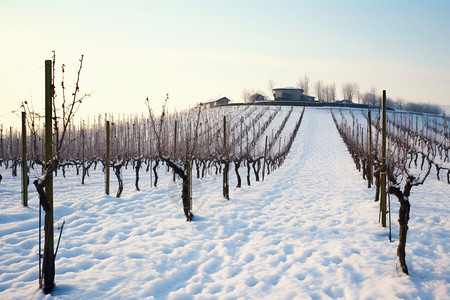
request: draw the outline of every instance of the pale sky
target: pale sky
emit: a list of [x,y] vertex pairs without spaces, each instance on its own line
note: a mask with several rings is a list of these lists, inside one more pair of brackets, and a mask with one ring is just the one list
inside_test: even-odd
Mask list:
[[[169,107],[181,110],[200,102],[224,96],[241,103],[243,89],[259,89],[269,95],[268,82],[272,79],[277,87],[295,86],[301,77],[308,74],[312,85],[319,80],[326,84],[336,84],[338,98],[342,98],[341,87],[344,82],[357,82],[364,93],[374,87],[380,92],[385,88],[388,97],[416,102],[450,105],[450,0],[415,1],[384,1],[336,1],[332,0],[302,1],[229,0],[143,1],[44,1],[0,0],[0,123],[5,127],[18,126],[20,119],[10,112],[19,108],[22,101],[31,99],[37,111],[42,110],[44,95],[44,61],[51,58],[52,50],[56,50],[57,65],[66,64],[66,86],[74,86],[76,66],[81,54],[85,56],[80,85],[82,94],[92,92],[92,97],[84,103],[80,114],[93,116],[102,113],[147,113],[144,100],[148,96],[153,107],[159,111],[166,94],[170,93]],[[60,82],[58,66],[56,82]]]

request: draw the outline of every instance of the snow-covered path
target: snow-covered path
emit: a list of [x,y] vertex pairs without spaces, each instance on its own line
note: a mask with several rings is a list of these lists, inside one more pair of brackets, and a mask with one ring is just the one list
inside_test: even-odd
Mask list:
[[[56,288],[51,296],[64,299],[108,298],[137,299],[367,299],[423,298],[449,299],[449,254],[448,185],[436,181],[413,192],[413,210],[407,247],[407,261],[412,276],[404,276],[397,269],[396,245],[397,233],[396,218],[398,207],[393,200],[393,243],[388,243],[388,230],[378,225],[378,206],[373,201],[374,189],[367,189],[335,127],[328,110],[307,108],[296,140],[283,166],[268,176],[264,182],[255,182],[252,176],[252,187],[244,186],[240,189],[231,189],[231,201],[224,200],[221,195],[221,176],[214,176],[194,181],[195,222],[185,223],[180,202],[179,184],[170,183],[171,174],[162,175],[159,188],[141,186],[142,192],[133,191],[133,170],[127,170],[125,176],[125,190],[122,198],[103,195],[103,176],[101,171],[93,172],[85,185],[80,185],[77,177],[55,179],[55,222],[59,224],[65,218],[66,224],[56,263]],[[22,298],[44,299],[44,294],[37,289],[37,194],[32,191],[29,208],[22,207],[13,192],[20,180],[5,177],[1,187],[0,216],[0,299]]]
[[[319,110],[312,113],[306,112],[296,142],[285,163],[281,172],[276,172],[267,177],[263,188],[250,192],[253,203],[244,208],[238,203],[230,217],[230,209],[219,213],[225,224],[217,226],[221,228],[233,227],[233,231],[220,239],[240,241],[238,245],[234,242],[228,247],[224,246],[225,253],[231,250],[230,258],[231,270],[234,264],[247,271],[234,274],[227,279],[227,285],[238,287],[238,294],[244,294],[254,298],[275,293],[286,299],[296,298],[301,299],[322,297],[358,299],[373,295],[373,284],[379,285],[381,294],[390,285],[387,279],[385,288],[381,283],[389,266],[385,266],[386,260],[395,263],[395,253],[387,241],[387,235],[378,234],[377,211],[371,201],[373,196],[356,170],[344,144],[337,133],[330,115],[328,111]],[[238,196],[237,202],[244,199]]]

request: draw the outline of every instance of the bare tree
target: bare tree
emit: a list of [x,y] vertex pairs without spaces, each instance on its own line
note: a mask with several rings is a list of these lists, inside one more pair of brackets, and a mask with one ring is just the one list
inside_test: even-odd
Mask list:
[[398,106],[400,109],[404,109],[406,106],[407,101],[402,98],[397,98],[396,102]]
[[328,85],[328,89],[329,99],[330,97],[329,101],[333,102],[336,101],[336,88],[335,83],[331,83],[333,84]]
[[363,94],[358,90],[356,93],[357,102],[360,103],[361,103],[363,98]]
[[244,89],[242,92],[242,97],[246,104],[247,103],[253,103],[257,101],[262,101],[267,100],[267,97],[264,92],[258,89]]
[[357,95],[359,88],[358,84],[354,82],[349,82],[342,84],[342,90],[343,98],[346,100],[353,101]]
[[255,103],[253,102],[262,101],[266,101],[268,98],[263,91],[259,90],[254,90],[250,97],[250,102]]
[[323,89],[323,85],[322,80],[321,82],[320,80],[316,82],[315,87],[314,85],[315,90],[318,100],[318,101],[322,102],[324,100]]
[[409,102],[405,102],[402,107],[403,109],[416,112],[432,114],[437,115],[445,115],[445,112],[443,108],[438,105],[434,104],[418,103]]
[[273,93],[273,89],[275,88],[275,81],[272,79],[270,79],[268,83],[269,95],[273,95],[274,91]]
[[305,75],[304,76],[304,77],[300,79],[299,80],[297,84],[297,88],[298,87],[304,90],[304,94],[309,95],[309,85],[310,81],[309,76]]
[[241,94],[242,100],[246,103],[250,103],[251,101],[251,99],[252,91],[248,89],[243,89]]
[[381,97],[379,102],[378,100],[377,102],[377,91],[375,87],[372,87],[370,90],[371,96],[371,100],[370,104],[373,105],[378,105],[378,102],[381,106]]
[[335,96],[336,88],[334,83],[332,84],[323,86],[323,92],[322,92],[324,100],[327,102],[334,102],[335,100]]
[[324,85],[323,88],[323,92],[322,92],[324,100],[327,102],[330,102],[330,96],[329,92],[328,85]]
[[362,96],[362,103],[368,105],[377,105],[376,90],[373,86],[369,92],[365,92]]

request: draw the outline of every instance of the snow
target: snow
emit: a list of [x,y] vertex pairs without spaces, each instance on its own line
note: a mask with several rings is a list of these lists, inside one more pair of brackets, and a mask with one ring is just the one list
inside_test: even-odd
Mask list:
[[[12,177],[9,169],[0,168],[3,179],[0,185],[0,299],[85,299],[89,298],[154,299],[450,299],[450,242],[449,203],[450,185],[430,176],[423,186],[413,187],[410,200],[412,206],[405,257],[411,276],[401,274],[396,254],[398,239],[398,202],[391,196],[392,226],[392,243],[388,238],[389,231],[378,223],[378,204],[373,201],[375,189],[368,189],[334,126],[329,110],[311,108],[306,110],[298,135],[283,166],[266,177],[264,182],[255,182],[253,175],[251,185],[230,189],[231,201],[224,200],[221,194],[222,177],[210,174],[205,179],[195,179],[193,184],[194,222],[185,222],[181,201],[181,184],[171,182],[172,172],[166,173],[166,166],[159,167],[160,183],[157,188],[150,188],[149,174],[141,173],[141,192],[134,191],[134,170],[124,168],[124,191],[121,198],[104,195],[104,176],[100,169],[92,171],[84,186],[73,170],[66,171],[66,178],[55,177],[55,243],[58,235],[57,227],[66,221],[56,261],[56,289],[47,297],[38,287],[38,195],[31,185],[29,207],[22,207],[20,199],[20,177]],[[230,172],[231,186],[236,183],[234,172]],[[40,176],[40,170],[35,170],[30,179]],[[115,191],[117,183],[112,182],[111,191]],[[241,177],[245,174],[242,166]]]
[[449,113],[450,115],[450,105],[442,105],[441,106],[444,110],[444,111],[448,117]]

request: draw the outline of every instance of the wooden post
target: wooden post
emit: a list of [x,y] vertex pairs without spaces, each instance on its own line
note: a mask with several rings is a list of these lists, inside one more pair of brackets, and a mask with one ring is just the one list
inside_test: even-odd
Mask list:
[[387,91],[383,90],[382,97],[382,154],[381,161],[380,184],[380,197],[381,195],[380,207],[382,227],[386,227],[386,136],[387,132],[386,123],[386,92]]
[[192,170],[190,162],[188,162],[186,168],[187,175],[188,179],[188,195],[189,207],[189,211],[193,210],[192,209]]
[[242,145],[243,141],[242,143],[243,129],[243,119],[244,121],[243,117],[241,117],[240,132],[240,156],[242,159]]
[[[174,140],[173,157],[173,161],[176,161],[176,157],[177,141],[177,120],[175,120],[174,136]],[[176,178],[176,174],[174,170],[173,171],[173,182],[175,182]]]
[[368,118],[367,122],[368,134],[367,140],[368,144],[368,157],[367,172],[368,184],[368,188],[372,188],[371,187],[373,181],[373,177],[372,172],[373,174],[372,165],[372,137],[371,118],[371,111],[369,108],[368,113]]
[[264,155],[263,164],[262,177],[262,181],[264,181],[265,173],[266,160],[267,152],[268,136],[266,136],[265,143],[265,148]]
[[0,155],[1,153],[1,158],[3,159],[5,158],[4,155],[3,137],[3,125],[1,125],[0,132],[0,151],[1,149]]
[[150,175],[150,188],[154,187],[153,186],[153,180],[152,176],[153,170],[152,161],[150,158],[150,173],[149,171]]
[[106,176],[105,187],[105,191],[106,195],[109,195],[110,193],[110,121],[106,121],[106,165],[105,170]]
[[224,116],[223,119],[223,124],[224,136],[223,141],[224,151],[226,151],[227,142],[226,141],[227,137],[226,136],[226,116]]
[[22,111],[22,181],[23,185],[22,192],[23,190],[22,200],[23,206],[28,206],[28,180],[27,159],[27,147],[26,140],[27,136],[26,131],[26,113]]
[[13,129],[14,128],[10,127],[9,134],[10,138],[9,149],[9,158],[13,158],[13,142],[12,133]]
[[[49,174],[50,177],[45,187],[45,192],[49,205],[49,209],[45,216],[45,223],[44,228],[45,234],[43,259],[44,287],[43,289],[46,294],[50,293],[54,287],[55,268],[54,253],[54,236],[53,203],[53,174]],[[52,161],[53,156],[52,141],[52,131],[53,127],[52,122],[52,60],[46,60],[45,63],[45,163],[47,167]]]
[[224,167],[223,174],[223,197],[228,200],[229,200],[229,183],[228,185],[229,177],[228,179],[229,171],[229,162],[226,162]]
[[128,119],[126,123],[126,134],[125,132],[126,137],[125,142],[126,140],[126,149],[127,147],[126,153],[126,157],[130,157],[130,134],[131,128],[130,130],[129,116]]
[[[223,174],[223,195],[225,199],[229,200],[229,181],[228,177],[229,173],[229,163],[227,160],[225,163]],[[226,131],[227,133],[226,126],[226,116],[224,116],[223,119],[224,138],[223,140],[224,154],[226,154],[227,144],[227,138]],[[228,160],[228,158],[225,159]]]
[[86,166],[85,159],[85,136],[84,121],[81,121],[80,126],[82,142],[81,153],[82,172],[82,182],[80,183],[84,184],[85,166]]

